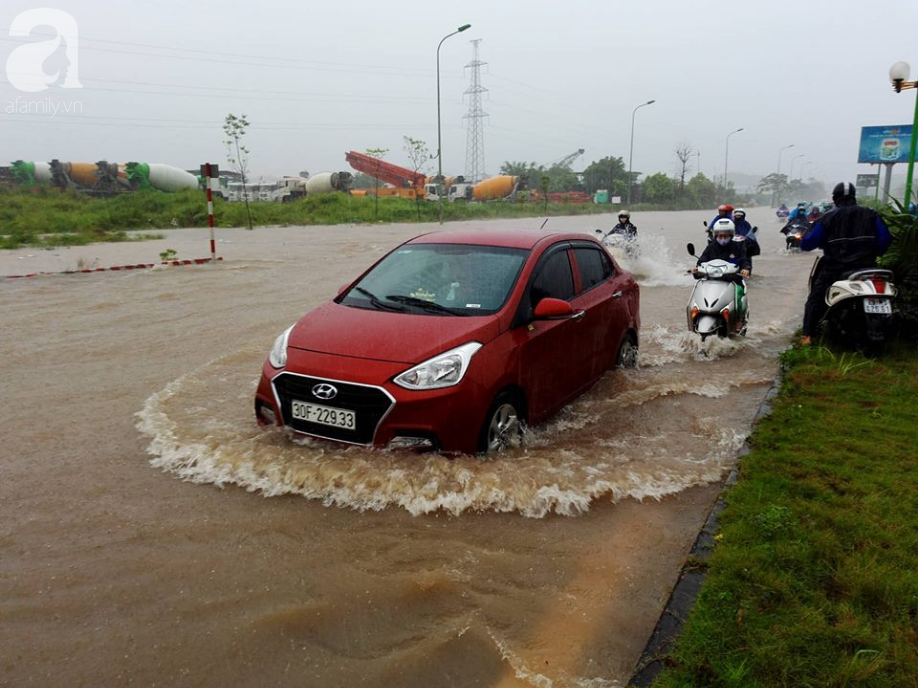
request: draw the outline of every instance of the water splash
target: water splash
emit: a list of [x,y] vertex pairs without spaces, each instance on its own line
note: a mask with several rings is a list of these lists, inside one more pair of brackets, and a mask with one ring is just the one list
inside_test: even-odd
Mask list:
[[257,429],[252,415],[253,371],[259,369],[263,351],[250,351],[216,360],[174,381],[148,399],[138,417],[137,428],[150,438],[151,464],[189,481],[223,486],[233,484],[269,497],[295,493],[331,506],[374,511],[397,505],[415,515],[441,510],[456,515],[468,510],[512,512],[539,519],[550,513],[573,516],[585,513],[596,499],[658,499],[690,487],[718,480],[730,466],[743,437],[739,430],[694,421],[683,411],[667,413],[670,423],[630,409],[688,395],[698,399],[719,399],[738,386],[768,383],[760,374],[712,376],[701,385],[671,375],[620,371],[611,372],[590,391],[544,426],[529,431],[523,446],[487,460],[477,457],[376,451],[306,439],[293,442],[284,431]]

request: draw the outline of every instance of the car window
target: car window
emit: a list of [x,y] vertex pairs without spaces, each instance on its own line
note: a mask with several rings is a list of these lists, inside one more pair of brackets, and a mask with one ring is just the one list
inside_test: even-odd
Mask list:
[[469,315],[482,315],[498,311],[503,305],[517,279],[528,252],[522,249],[475,245],[447,244],[406,244],[382,260],[339,301],[345,305],[364,307],[373,307],[367,291],[383,303],[392,302],[403,304],[406,299],[427,302]]
[[573,277],[567,251],[561,250],[554,253],[540,266],[539,271],[532,283],[530,289],[530,302],[533,308],[542,299],[548,297],[566,300],[572,299],[574,292]]
[[590,289],[612,277],[612,268],[607,256],[600,249],[585,248],[575,248],[574,252],[578,267],[583,291]]

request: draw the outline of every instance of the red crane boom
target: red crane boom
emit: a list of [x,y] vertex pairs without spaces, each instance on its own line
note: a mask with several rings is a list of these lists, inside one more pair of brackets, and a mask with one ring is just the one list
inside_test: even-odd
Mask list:
[[411,188],[418,192],[422,192],[427,177],[422,173],[398,166],[355,151],[349,151],[345,156],[347,162],[356,170],[384,182],[400,188]]

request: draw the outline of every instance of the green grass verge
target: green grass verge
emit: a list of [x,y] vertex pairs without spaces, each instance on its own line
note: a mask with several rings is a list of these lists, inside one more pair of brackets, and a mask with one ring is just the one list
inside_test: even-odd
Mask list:
[[868,686],[899,688],[918,685],[918,352],[903,345],[878,361],[824,349],[791,349],[783,357],[789,369],[772,413],[754,430],[752,452],[742,460],[740,480],[727,494],[718,543],[708,563],[707,577],[664,671],[654,685],[661,688],[696,686],[793,687]]
[[[123,194],[109,198],[92,198],[79,193],[44,189],[29,190],[0,188],[0,247],[76,245],[102,241],[122,241],[130,239],[125,230],[169,229],[176,227],[206,227],[208,220],[204,195],[200,191],[188,190],[173,194],[149,190]],[[374,199],[337,193],[302,198],[290,203],[252,202],[250,206],[254,225],[317,225],[388,222],[436,222],[439,218],[438,203],[388,198]],[[542,217],[553,215],[599,214],[611,212],[609,207],[590,204],[550,204],[548,208],[542,203],[511,203],[497,201],[485,203],[444,203],[444,216],[447,221],[512,217]],[[244,203],[230,203],[215,199],[215,218],[219,227],[240,227],[248,225]],[[601,222],[610,227],[608,217]]]

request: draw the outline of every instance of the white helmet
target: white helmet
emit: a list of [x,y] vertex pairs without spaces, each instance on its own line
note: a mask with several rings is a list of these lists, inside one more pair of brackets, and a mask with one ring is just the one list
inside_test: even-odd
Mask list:
[[742,208],[738,208],[734,210],[734,217],[741,214],[744,219],[746,215],[746,211]]
[[735,234],[735,226],[733,221],[727,218],[723,218],[716,221],[713,226],[712,233],[715,236],[722,234],[729,234],[732,238]]
[[627,210],[619,210],[618,217],[623,217],[623,216],[629,219],[630,219],[630,212]]

